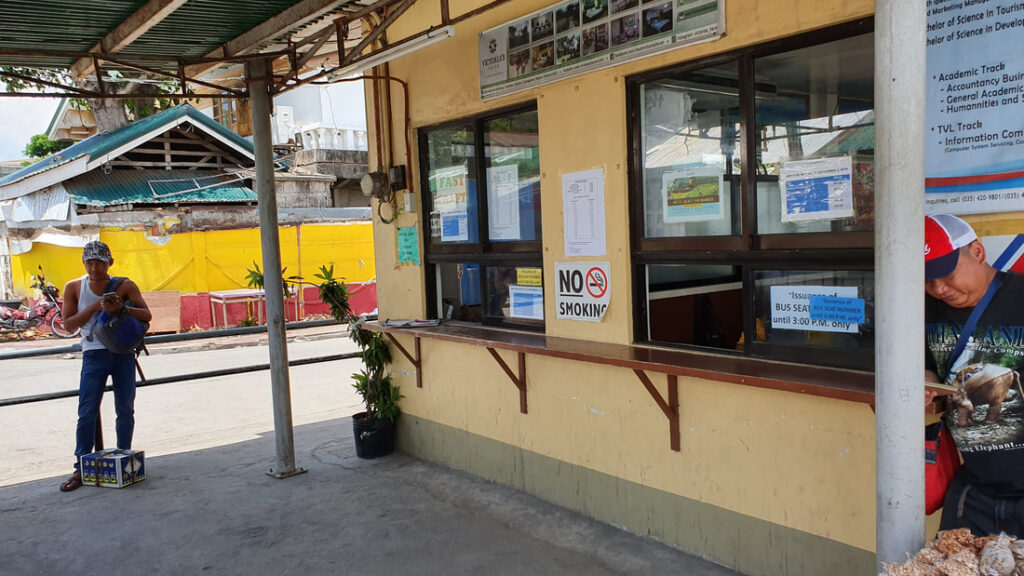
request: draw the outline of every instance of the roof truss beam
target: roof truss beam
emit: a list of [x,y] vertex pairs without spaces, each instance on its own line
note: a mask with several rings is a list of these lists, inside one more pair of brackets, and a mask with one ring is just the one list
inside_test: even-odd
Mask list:
[[[89,51],[91,52],[113,54],[121,51],[162,21],[179,8],[186,4],[189,0],[151,0],[126,19]],[[81,58],[73,64],[70,70],[73,79],[79,81],[89,74],[95,71],[94,62],[88,58]]]
[[[101,68],[129,68],[179,81],[183,87],[181,93],[160,96],[181,99],[248,98],[246,86],[237,87],[237,74],[219,80],[233,83],[231,87],[210,82],[209,73],[228,64],[239,64],[254,60],[280,61],[275,73],[274,93],[281,93],[324,78],[346,66],[371,58],[380,50],[396,47],[442,27],[459,23],[510,1],[496,0],[454,17],[449,12],[449,0],[438,0],[442,22],[396,41],[384,42],[384,35],[391,24],[410,8],[416,0],[303,0],[221,46],[202,58],[182,58],[170,54],[158,56],[117,54],[177,10],[188,10],[188,0],[151,0],[95,45],[90,53],[46,50],[0,49],[0,57],[40,57],[73,59],[72,77],[79,79]],[[0,76],[7,76],[64,92],[34,92],[0,93],[0,97],[58,97],[110,99],[134,99],[139,95],[112,93],[109,82],[100,82],[101,91],[89,90],[0,72]],[[340,50],[327,48],[330,38],[359,28],[359,35],[352,50],[344,50],[345,38],[340,39]],[[302,38],[284,50],[268,50],[267,44],[302,29]],[[380,23],[370,29],[363,26],[362,18],[374,13],[379,15]],[[340,7],[346,15],[333,19],[323,17]],[[337,54],[339,64],[332,66],[325,62],[329,54]],[[200,89],[193,93],[184,91],[191,84]],[[380,48],[370,48],[376,43]]]
[[[217,59],[227,59],[256,50],[262,45],[316,19],[321,17],[343,4],[346,0],[304,0],[290,8],[241,35],[208,54],[206,58]],[[206,65],[189,66],[185,72],[191,77],[200,77],[212,71],[217,65]]]

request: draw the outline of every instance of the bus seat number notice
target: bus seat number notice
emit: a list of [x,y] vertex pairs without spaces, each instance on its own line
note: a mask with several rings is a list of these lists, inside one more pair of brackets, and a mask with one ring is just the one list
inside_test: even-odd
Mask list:
[[556,298],[557,318],[595,322],[601,321],[608,307],[610,299],[610,264],[606,262],[585,262],[579,263],[555,262],[557,282],[556,287],[557,293]]
[[857,297],[857,287],[845,286],[770,286],[771,306],[771,325],[773,329],[801,330],[855,333],[859,331],[860,325],[865,321],[864,300]]

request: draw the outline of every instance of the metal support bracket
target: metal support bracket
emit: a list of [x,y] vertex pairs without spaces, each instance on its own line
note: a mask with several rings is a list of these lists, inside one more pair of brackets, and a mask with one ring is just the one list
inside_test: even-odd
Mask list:
[[385,335],[413,365],[416,371],[416,382],[417,388],[422,388],[421,352],[420,347],[420,337],[414,337],[415,351],[415,357],[410,354],[398,341],[392,334],[385,332]]
[[526,373],[525,352],[518,352],[518,377],[513,373],[511,369],[494,348],[487,347],[487,349],[519,391],[520,397],[520,411],[524,414],[528,413],[527,408]]
[[653,384],[644,371],[635,368],[635,373],[660,408],[669,420],[670,446],[673,451],[680,452],[680,434],[678,388],[677,375],[667,375],[668,395],[667,402]]
[[277,479],[284,479],[299,475],[307,472],[307,470],[301,467],[298,467],[290,471],[282,472],[277,472],[272,469],[266,472],[267,475]]

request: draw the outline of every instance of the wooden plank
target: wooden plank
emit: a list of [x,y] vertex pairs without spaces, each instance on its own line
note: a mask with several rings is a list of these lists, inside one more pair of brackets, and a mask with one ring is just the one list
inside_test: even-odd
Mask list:
[[417,328],[385,328],[376,323],[368,323],[363,328],[388,333],[401,334],[470,345],[489,347],[563,359],[680,376],[703,378],[711,380],[870,404],[874,404],[874,374],[867,371],[805,365],[759,359],[638,345],[605,343],[456,324]]
[[179,291],[151,291],[142,293],[144,299],[148,305],[153,315],[150,325],[149,334],[164,333],[175,333],[180,332],[180,313],[181,303]]
[[[180,7],[186,4],[188,0],[150,0],[133,14],[127,18],[90,50],[92,52],[115,53],[119,52],[169,16]],[[95,71],[93,59],[81,58],[73,64],[70,70],[75,80],[80,80],[86,75]]]
[[[268,41],[316,20],[344,3],[343,0],[301,0],[281,13],[265,21],[206,55],[209,58],[224,58],[247,53],[257,49]],[[186,74],[195,77],[201,77],[222,65],[221,63],[206,63],[187,67]],[[330,25],[329,21],[320,25]]]

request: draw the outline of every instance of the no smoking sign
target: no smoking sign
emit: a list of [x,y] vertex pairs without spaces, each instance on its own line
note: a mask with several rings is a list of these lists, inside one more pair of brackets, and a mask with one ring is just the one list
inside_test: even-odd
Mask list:
[[559,263],[555,263],[557,281],[556,304],[557,318],[561,318],[594,322],[600,322],[607,310],[610,299],[610,264],[606,262],[596,263],[591,262],[579,263]]
[[601,298],[606,294],[608,281],[606,273],[601,268],[593,267],[587,273],[585,281],[587,291],[592,298]]

